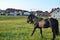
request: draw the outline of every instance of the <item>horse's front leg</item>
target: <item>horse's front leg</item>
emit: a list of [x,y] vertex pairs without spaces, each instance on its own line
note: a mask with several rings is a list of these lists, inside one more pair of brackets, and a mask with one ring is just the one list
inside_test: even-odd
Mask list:
[[36,29],[36,27],[34,27],[34,29],[31,35],[31,37],[34,33]]
[[40,29],[40,33],[42,38],[43,38],[42,29],[41,27]]

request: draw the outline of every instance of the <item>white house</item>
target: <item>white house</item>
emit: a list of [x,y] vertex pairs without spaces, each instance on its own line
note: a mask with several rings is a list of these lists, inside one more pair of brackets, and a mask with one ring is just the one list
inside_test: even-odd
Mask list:
[[24,12],[24,15],[30,15],[30,13],[28,12]]
[[0,10],[0,15],[5,15],[5,10]]
[[24,11],[24,15],[30,15],[30,12],[28,11]]
[[8,15],[13,16],[18,16],[22,15],[22,10],[10,8],[8,8],[7,10],[6,8],[6,13],[7,11]]
[[56,9],[52,9],[50,13],[50,16],[53,18],[60,18],[60,8],[54,8]]
[[18,15],[22,15],[22,11],[17,12],[20,14]]

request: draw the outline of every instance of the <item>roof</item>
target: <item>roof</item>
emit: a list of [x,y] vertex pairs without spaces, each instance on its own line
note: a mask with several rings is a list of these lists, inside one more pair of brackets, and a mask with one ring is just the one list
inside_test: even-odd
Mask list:
[[49,12],[51,13],[58,9],[60,9],[60,8],[51,8],[53,9]]
[[11,8],[7,8],[6,11],[9,12],[16,12],[14,11],[20,12],[18,11],[26,12],[30,12],[26,10],[17,9]]

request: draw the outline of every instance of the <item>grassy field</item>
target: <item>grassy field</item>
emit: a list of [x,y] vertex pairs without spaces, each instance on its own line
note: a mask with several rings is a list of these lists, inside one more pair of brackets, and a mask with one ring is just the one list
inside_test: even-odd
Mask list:
[[[40,34],[39,29],[37,29],[33,36],[30,36],[34,27],[33,24],[30,24],[26,23],[27,17],[25,16],[19,16],[15,17],[11,16],[12,17],[8,16],[0,16],[0,40],[51,40],[52,36],[52,33],[50,28],[46,28],[44,29],[43,27],[43,32],[44,38],[42,39]],[[56,40],[60,40],[60,35],[58,36],[57,36]],[[60,19],[58,19],[59,21],[59,27],[60,25]]]

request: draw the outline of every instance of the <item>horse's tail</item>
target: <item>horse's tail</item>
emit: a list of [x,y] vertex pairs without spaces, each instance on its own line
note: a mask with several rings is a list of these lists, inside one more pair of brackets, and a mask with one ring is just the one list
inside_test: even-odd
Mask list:
[[52,29],[56,35],[59,35],[59,25],[58,20],[51,18],[53,28],[52,26]]
[[56,24],[54,28],[56,35],[59,35],[59,25],[58,20],[56,20]]

